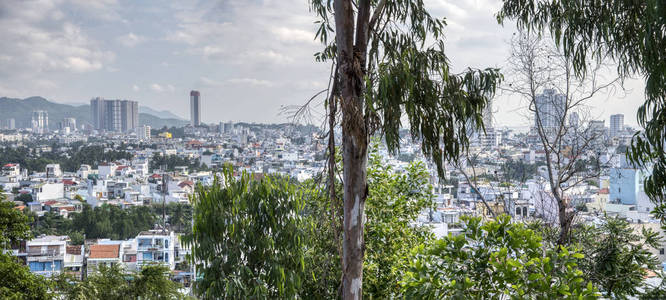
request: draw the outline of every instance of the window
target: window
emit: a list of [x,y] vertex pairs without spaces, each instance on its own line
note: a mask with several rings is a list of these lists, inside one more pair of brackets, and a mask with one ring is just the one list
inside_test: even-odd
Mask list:
[[661,248],[659,252],[660,252],[660,255],[664,255],[665,253],[665,249],[663,248]]

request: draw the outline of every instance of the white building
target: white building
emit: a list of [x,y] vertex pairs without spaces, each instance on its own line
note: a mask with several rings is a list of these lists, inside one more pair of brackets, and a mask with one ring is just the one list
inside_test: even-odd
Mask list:
[[104,179],[115,176],[116,170],[118,166],[114,163],[103,163],[98,166],[98,173],[100,178]]
[[147,125],[143,125],[145,126],[138,127],[137,130],[137,137],[141,140],[145,141],[149,141],[151,138],[151,127]]
[[59,164],[47,164],[46,167],[46,177],[49,178],[60,178],[62,175],[63,174]]
[[26,262],[31,272],[49,277],[59,274],[63,271],[64,266],[63,262],[65,257],[67,241],[70,239],[66,236],[43,236],[26,242]]
[[173,232],[158,230],[151,230],[142,232],[136,237],[137,249],[137,266],[152,263],[163,263],[168,266],[172,270],[174,269],[177,257],[176,249],[176,245],[179,241],[177,236]]
[[64,198],[64,185],[61,181],[57,183],[40,183],[36,184],[33,188],[32,195],[34,201],[43,202],[50,200],[55,200]]

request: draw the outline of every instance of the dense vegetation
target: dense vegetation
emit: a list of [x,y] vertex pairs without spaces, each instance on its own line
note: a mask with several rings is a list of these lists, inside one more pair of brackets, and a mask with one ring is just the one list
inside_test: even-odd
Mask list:
[[166,171],[174,171],[176,167],[181,166],[187,167],[189,171],[195,170],[199,170],[204,169],[203,165],[200,163],[199,159],[191,159],[186,157],[182,157],[177,155],[154,155],[150,163],[150,169],[153,170],[159,169],[166,166]]
[[[95,238],[126,239],[135,237],[139,232],[155,228],[155,224],[162,224],[162,216],[163,206],[156,204],[152,206],[129,207],[124,209],[113,205],[104,205],[94,208],[85,204],[81,213],[71,213],[68,219],[58,214],[47,212],[39,216],[26,210],[26,214],[31,218],[30,227],[34,236],[45,235],[67,235],[76,243],[81,243],[84,236],[91,239]],[[189,204],[169,203],[164,207],[168,229],[169,228],[177,232],[190,232],[191,228],[190,224],[192,209]]]
[[105,152],[103,146],[98,146],[92,145],[88,146],[73,147],[69,150],[64,152],[58,152],[54,151],[48,152],[38,152],[27,147],[20,147],[14,148],[10,147],[0,148],[0,165],[11,163],[18,163],[29,172],[44,172],[47,164],[59,163],[63,171],[74,172],[78,170],[81,164],[86,164],[90,165],[94,168],[103,162],[110,162],[122,159],[132,159],[133,155],[126,151],[110,150]]

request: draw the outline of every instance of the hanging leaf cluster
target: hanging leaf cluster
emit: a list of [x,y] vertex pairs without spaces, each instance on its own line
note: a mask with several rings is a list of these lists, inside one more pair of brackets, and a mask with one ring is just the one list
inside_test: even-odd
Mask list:
[[[488,68],[483,70],[467,69],[460,73],[451,72],[449,60],[445,53],[444,37],[445,19],[435,18],[427,10],[422,0],[392,0],[369,1],[372,8],[367,39],[368,48],[367,57],[363,57],[365,76],[365,118],[369,128],[369,134],[377,132],[383,135],[390,151],[395,155],[400,149],[399,130],[408,126],[413,138],[420,141],[423,153],[432,159],[441,175],[446,161],[456,159],[468,145],[469,130],[483,129],[482,114],[502,78],[498,69]],[[314,55],[317,61],[335,60],[335,28],[331,24],[333,12],[331,0],[311,0],[311,10],[319,16],[316,38],[326,47]]]

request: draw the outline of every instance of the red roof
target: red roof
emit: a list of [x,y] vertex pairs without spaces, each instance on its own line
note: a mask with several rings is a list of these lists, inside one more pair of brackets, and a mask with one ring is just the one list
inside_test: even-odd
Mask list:
[[599,190],[599,194],[609,194],[609,188],[603,188]]
[[9,163],[7,164],[5,164],[4,167],[12,167],[16,165],[17,164]]
[[51,200],[43,203],[45,204],[43,205],[52,205],[57,203],[59,202],[55,200]]
[[64,185],[75,185],[78,184],[74,181],[69,179],[65,179],[62,181]]
[[81,255],[82,253],[81,245],[76,245],[72,246],[66,246],[66,252],[67,254],[76,255]]
[[122,170],[126,168],[128,168],[128,166],[122,165],[120,166],[119,167],[118,165],[117,170]]
[[191,187],[195,184],[191,181],[188,180],[184,181],[183,181],[177,185],[181,188],[182,188],[186,186],[190,186]]
[[149,177],[153,178],[161,178],[162,176],[158,174],[154,174]]
[[102,245],[96,244],[98,245],[91,245],[90,248],[90,253],[89,258],[95,259],[97,258],[101,259],[110,258],[118,258],[119,256],[119,251],[120,245]]

